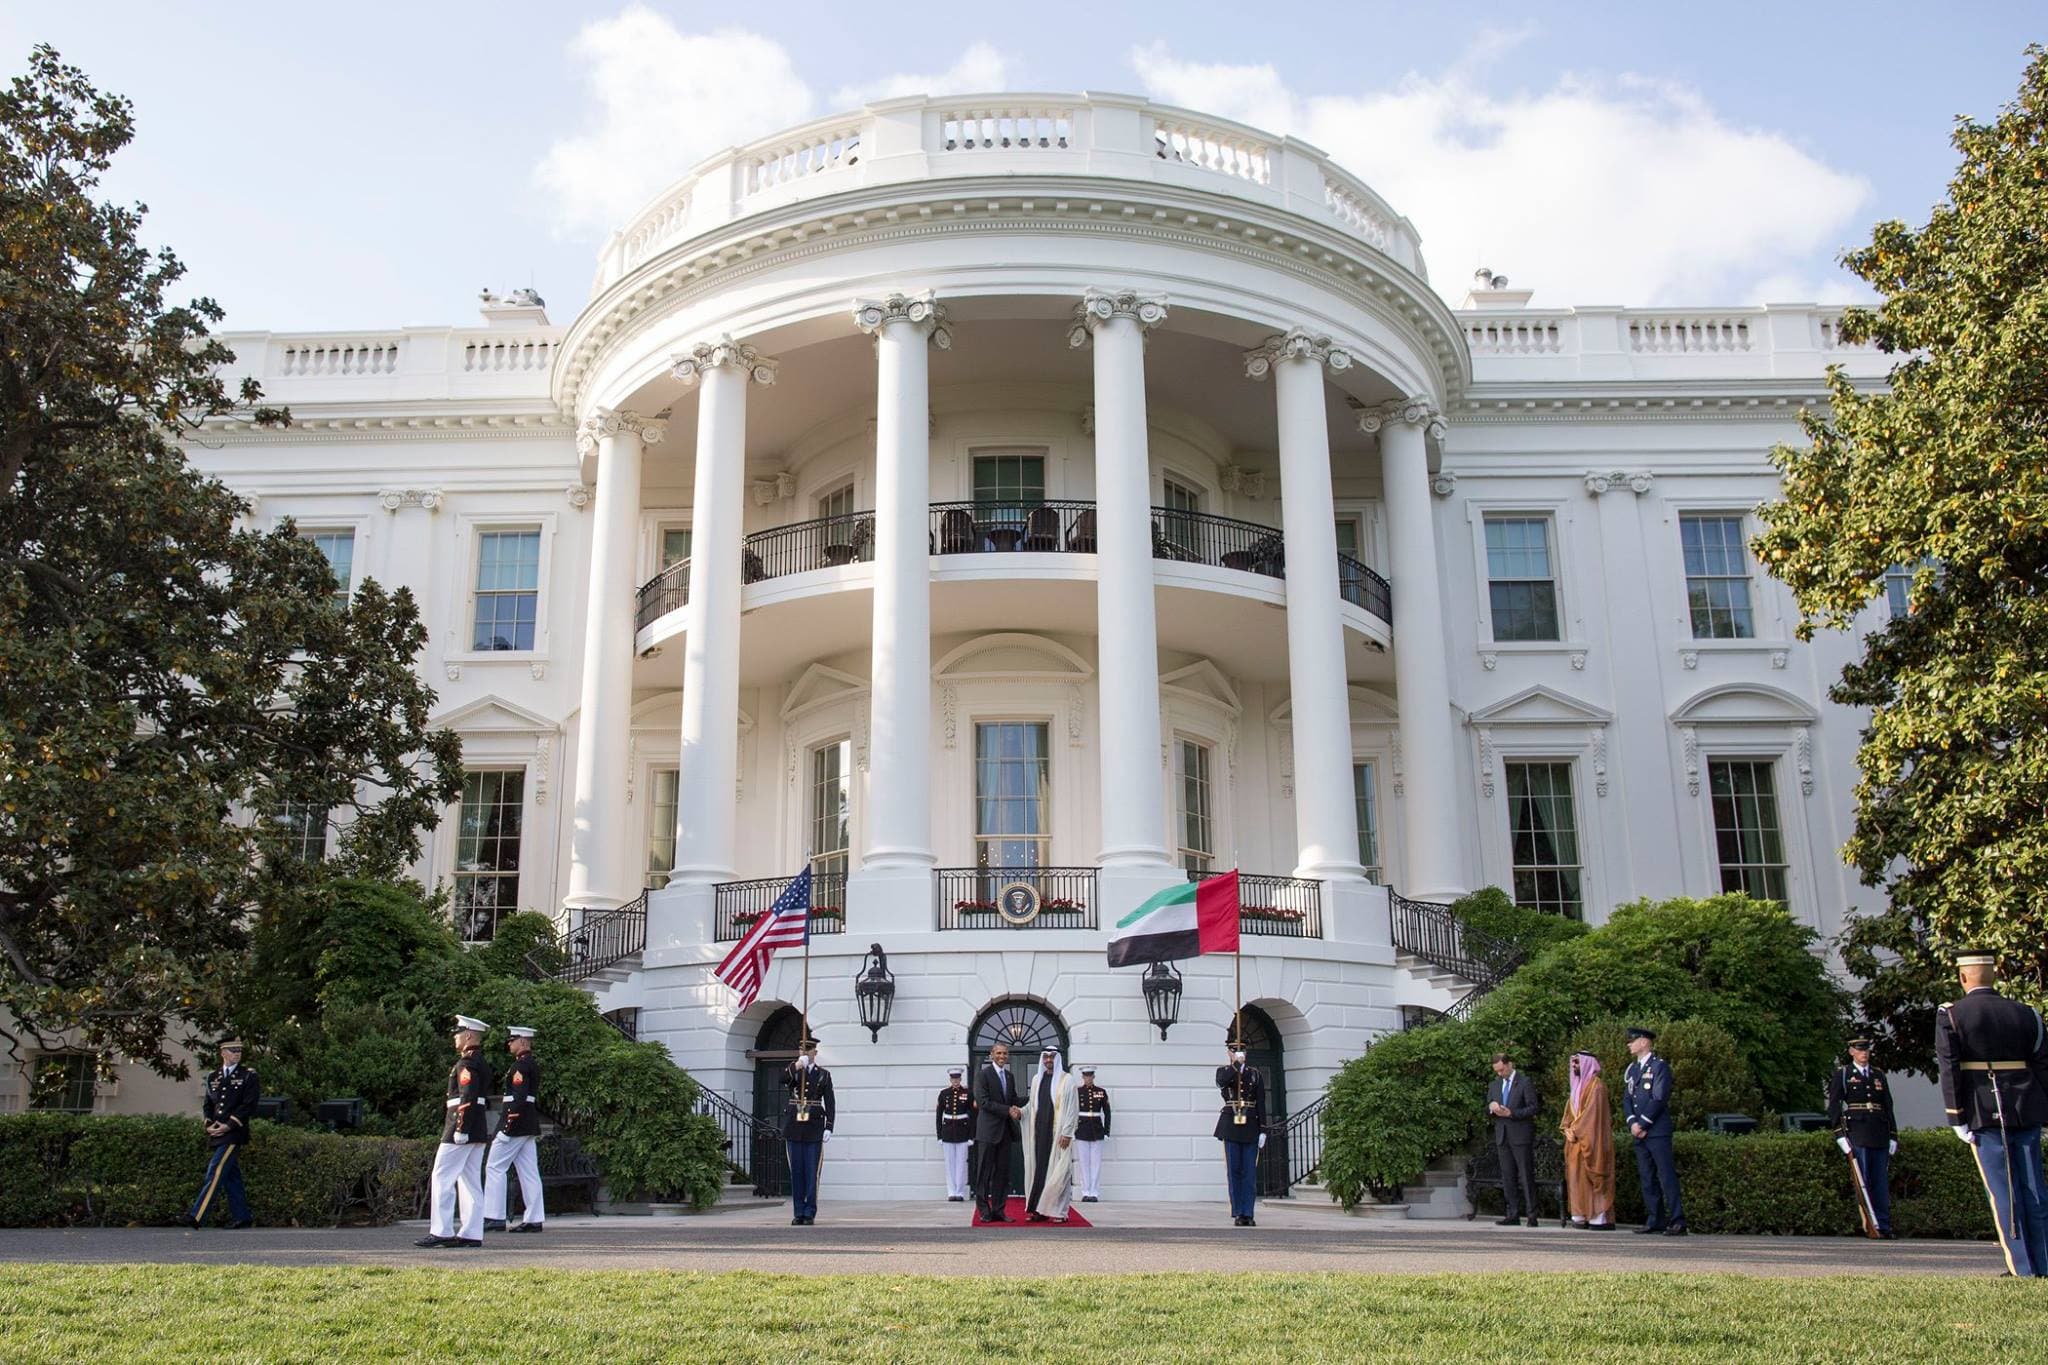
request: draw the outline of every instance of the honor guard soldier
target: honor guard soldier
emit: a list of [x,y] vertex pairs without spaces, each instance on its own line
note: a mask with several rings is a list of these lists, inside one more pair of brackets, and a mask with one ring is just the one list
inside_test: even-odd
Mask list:
[[1628,1047],[1634,1059],[1624,1073],[1624,1119],[1635,1141],[1635,1155],[1647,1219],[1638,1234],[1664,1233],[1675,1236],[1687,1234],[1673,1152],[1671,1108],[1672,1074],[1668,1063],[1654,1054],[1655,1031],[1636,1027],[1627,1029]]
[[[529,1235],[544,1231],[544,1195],[537,1158],[541,1119],[538,1102],[538,1064],[532,1049],[536,1030],[529,1027],[510,1027],[508,1047],[512,1057],[500,1126],[486,1159],[484,1200],[485,1230]],[[507,1228],[508,1168],[517,1172],[523,1206],[522,1221]]]
[[2048,1194],[2044,1194],[2041,1131],[2048,1118],[2048,1040],[2041,1017],[2033,1008],[1999,994],[1994,954],[1972,950],[1957,955],[1964,995],[1936,1009],[1935,1042],[1944,1102],[1955,1135],[1971,1145],[1988,1196],[2010,1275],[2048,1277]]
[[481,1173],[488,1136],[488,1101],[493,1088],[493,1073],[480,1048],[489,1025],[473,1017],[457,1015],[454,1042],[459,1055],[447,1080],[443,1131],[431,1174],[430,1233],[414,1245],[431,1248],[473,1248],[482,1246],[483,1218]]
[[964,1068],[949,1068],[949,1084],[938,1093],[936,1109],[936,1135],[945,1154],[949,1202],[965,1202],[969,1182],[968,1161],[974,1134],[974,1108],[970,1093],[963,1083]]
[[1216,1082],[1224,1100],[1214,1134],[1224,1145],[1229,1196],[1234,1226],[1255,1227],[1258,1153],[1266,1143],[1266,1117],[1263,1079],[1260,1073],[1248,1066],[1242,1045],[1234,1042],[1229,1045],[1229,1062],[1217,1069]]
[[792,1225],[814,1224],[823,1149],[830,1139],[836,1113],[831,1073],[817,1064],[817,1041],[806,1036],[797,1057],[784,1072],[783,1083],[789,1093],[785,1106],[782,1128],[790,1171],[792,1200]]
[[1082,1082],[1077,1091],[1078,1122],[1075,1137],[1077,1175],[1082,1202],[1098,1202],[1100,1173],[1103,1143],[1110,1131],[1111,1111],[1107,1090],[1095,1084],[1095,1067],[1081,1068]]
[[241,1065],[243,1044],[232,1038],[220,1044],[221,1065],[205,1082],[202,1110],[210,1153],[200,1192],[183,1220],[186,1225],[195,1229],[202,1225],[216,1193],[224,1193],[229,1213],[228,1229],[245,1229],[254,1225],[239,1166],[239,1152],[249,1141],[250,1127],[262,1091],[256,1073]]
[[1879,1237],[1895,1238],[1892,1227],[1888,1182],[1889,1160],[1897,1151],[1897,1129],[1890,1078],[1871,1065],[1872,1040],[1860,1037],[1847,1041],[1850,1063],[1831,1074],[1827,1091],[1827,1113],[1840,1149],[1855,1162]]

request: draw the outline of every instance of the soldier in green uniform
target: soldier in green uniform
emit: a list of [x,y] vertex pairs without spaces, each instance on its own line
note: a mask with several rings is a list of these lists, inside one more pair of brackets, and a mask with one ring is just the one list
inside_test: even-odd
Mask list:
[[1103,1144],[1110,1131],[1111,1109],[1107,1090],[1095,1083],[1095,1067],[1081,1067],[1082,1082],[1077,1091],[1078,1124],[1075,1135],[1076,1173],[1082,1202],[1099,1202],[1099,1185]]
[[487,1106],[493,1086],[493,1070],[482,1054],[481,1045],[490,1025],[473,1017],[457,1015],[454,1039],[459,1055],[447,1078],[444,1125],[432,1172],[430,1233],[414,1245],[430,1248],[473,1248],[482,1246],[483,1216],[481,1173],[488,1133]]
[[1827,1094],[1827,1112],[1841,1151],[1855,1161],[1870,1202],[1870,1210],[1880,1236],[1893,1239],[1888,1182],[1889,1159],[1897,1150],[1897,1130],[1891,1084],[1886,1074],[1871,1065],[1871,1039],[1857,1037],[1847,1042],[1850,1062],[1830,1075]]
[[962,1082],[963,1068],[955,1066],[949,1070],[949,1084],[938,1093],[935,1118],[937,1138],[945,1155],[949,1202],[964,1202],[969,1182],[968,1161],[974,1134],[974,1107],[970,1093]]

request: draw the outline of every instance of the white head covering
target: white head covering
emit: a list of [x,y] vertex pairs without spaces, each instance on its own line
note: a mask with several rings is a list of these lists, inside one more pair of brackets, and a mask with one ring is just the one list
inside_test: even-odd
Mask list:
[[458,1014],[455,1018],[456,1026],[459,1030],[481,1032],[488,1032],[490,1026],[485,1022],[469,1016]]
[[536,1036],[537,1031],[534,1027],[512,1026],[507,1029],[510,1038],[525,1038],[530,1039]]
[[1043,1063],[1045,1056],[1049,1053],[1054,1061],[1051,1073],[1052,1093],[1055,1098],[1059,1095],[1065,1076],[1063,1059],[1056,1049],[1042,1049],[1040,1056],[1040,1068],[1034,1072],[1030,1083],[1032,1098],[1036,1098],[1038,1086],[1038,1077],[1044,1074]]

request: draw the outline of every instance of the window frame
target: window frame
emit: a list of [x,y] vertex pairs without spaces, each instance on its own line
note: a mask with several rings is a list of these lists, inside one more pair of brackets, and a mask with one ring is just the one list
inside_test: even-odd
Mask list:
[[[847,875],[855,869],[856,843],[854,820],[857,766],[853,737],[849,732],[812,739],[801,748],[804,758],[800,775],[802,783],[802,825],[805,854],[814,873]],[[818,804],[822,783],[819,773],[819,761],[828,750],[837,750],[841,756],[841,767],[837,780],[844,794],[844,846],[838,849],[822,851],[816,847],[821,817]],[[823,865],[827,859],[837,859],[838,866],[828,867]]]
[[[1172,774],[1175,814],[1175,856],[1184,871],[1210,872],[1215,870],[1219,856],[1217,835],[1218,831],[1217,748],[1211,741],[1176,730],[1172,735]],[[1198,814],[1187,805],[1191,777],[1186,762],[1190,750],[1201,757],[1201,773],[1193,778],[1202,793],[1202,809]],[[1192,821],[1198,818],[1206,828],[1207,848],[1198,848],[1188,838]]]
[[[1555,645],[1563,642],[1565,636],[1562,594],[1559,583],[1559,564],[1555,518],[1548,513],[1522,512],[1495,509],[1482,512],[1479,521],[1482,561],[1487,572],[1480,585],[1487,604],[1485,615],[1489,640],[1496,644],[1528,644]],[[1547,636],[1503,637],[1493,597],[1495,585],[1548,584],[1551,596],[1550,611],[1553,635]],[[1544,577],[1495,577],[1493,573],[1492,546],[1489,538],[1490,530],[1497,525],[1536,526],[1542,537],[1542,552],[1547,573]]]
[[[491,942],[502,919],[525,909],[522,900],[530,875],[538,875],[538,869],[530,869],[525,860],[529,822],[527,808],[534,795],[530,765],[519,762],[495,762],[485,759],[463,768],[464,790],[453,805],[455,825],[451,842],[450,898],[449,909],[454,929],[465,945]],[[463,813],[467,803],[469,777],[489,773],[505,776],[517,775],[521,787],[516,805],[500,799],[491,804],[497,808],[517,810],[520,824],[515,843],[515,866],[509,877],[514,887],[511,904],[494,906],[491,938],[468,938],[470,923],[459,901],[464,880],[488,877],[502,882],[508,879],[502,869],[481,872],[462,869]]]
[[[1781,755],[1745,752],[1739,746],[1725,751],[1717,746],[1700,757],[1703,796],[1706,800],[1710,858],[1717,895],[1747,890],[1753,899],[1771,899],[1792,911],[1794,850],[1779,773]],[[1770,800],[1779,862],[1745,861],[1730,865],[1722,858],[1722,831],[1718,808],[1720,797],[1715,788],[1715,771],[1734,765],[1740,765],[1753,771],[1760,768],[1768,774],[1771,787]],[[1737,874],[1743,886],[1729,887],[1729,868],[1776,872],[1783,894],[1759,897],[1750,888],[1747,873]],[[1733,834],[1739,843],[1743,832],[1738,824]],[[1740,796],[1731,793],[1731,801],[1740,801]]]
[[[324,861],[332,848],[333,806],[315,807],[311,802],[300,802],[288,798],[283,801],[277,818],[284,828],[287,853],[310,866]],[[311,844],[310,827],[301,828],[296,822],[301,810],[309,813],[317,810],[320,816],[319,853],[309,856],[308,851]]]
[[[1040,844],[1038,867],[1058,866],[1054,859],[1056,810],[1054,801],[1058,780],[1053,739],[1056,717],[1043,714],[993,714],[976,714],[967,719],[966,757],[969,767],[967,794],[969,807],[969,849],[972,867],[991,873],[1016,869],[999,864],[983,864],[982,851],[985,842],[1030,841]],[[1045,734],[1039,827],[1044,831],[1040,835],[983,834],[980,829],[982,800],[980,733],[984,727],[1014,725],[1035,726]]]
[[[1359,842],[1359,860],[1369,882],[1379,885],[1386,885],[1384,836],[1380,827],[1380,817],[1384,807],[1378,792],[1380,761],[1376,753],[1359,754],[1355,750],[1352,758],[1353,800]],[[1372,858],[1368,862],[1366,843],[1370,837]]]
[[1037,460],[1039,468],[1039,492],[1035,501],[1021,495],[1014,499],[995,498],[984,505],[993,507],[1015,507],[1025,510],[1054,499],[1054,453],[1050,445],[1037,443],[1006,443],[987,442],[968,445],[965,450],[965,500],[976,505],[983,505],[978,486],[977,470],[983,462],[1007,459]]
[[[77,1048],[61,1048],[31,1053],[24,1068],[22,1103],[23,1112],[54,1113],[89,1115],[97,1112],[103,1089],[98,1074],[98,1058],[93,1052]],[[52,1061],[66,1063],[83,1062],[85,1066],[86,1101],[83,1107],[69,1103],[51,1106],[37,1105],[38,1069]],[[78,1077],[67,1077],[64,1083],[65,1099],[74,1098]]]
[[[676,816],[679,809],[679,762],[656,760],[647,765],[644,786],[647,796],[644,883],[648,890],[664,889],[672,878],[677,844]],[[666,867],[656,868],[655,860],[666,830],[668,862]],[[661,792],[666,778],[670,789],[665,801]],[[669,814],[665,822],[661,817],[665,806]]]
[[344,607],[352,601],[353,595],[363,578],[359,567],[361,559],[360,551],[365,543],[365,529],[359,521],[317,520],[303,523],[294,517],[294,529],[299,538],[317,543],[317,537],[347,534],[350,540],[350,560],[349,573],[345,581],[337,575],[338,586],[331,595],[338,606]]
[[[1578,796],[1577,763],[1573,757],[1523,753],[1502,759],[1501,784],[1505,809],[1510,897],[1517,906],[1580,921],[1585,921],[1587,874],[1583,808]],[[1523,862],[1518,855],[1517,801],[1542,799],[1525,795],[1518,799],[1513,790],[1515,771],[1539,768],[1563,771],[1574,862]],[[1540,892],[1530,901],[1521,896],[1521,876],[1525,871],[1535,878],[1569,875],[1573,891],[1568,905],[1562,897],[1545,897]],[[1554,823],[1550,831],[1553,838],[1559,829]]]
[[[1576,671],[1590,650],[1579,613],[1580,602],[1599,602],[1599,592],[1590,586],[1581,592],[1569,551],[1578,532],[1577,515],[1582,509],[1576,501],[1559,498],[1505,497],[1463,498],[1472,576],[1474,649],[1486,669],[1495,669],[1499,656],[1524,655],[1570,655]],[[1558,629],[1558,639],[1526,641],[1499,639],[1493,621],[1485,525],[1489,518],[1538,519],[1545,521]]]
[[[552,658],[551,621],[555,608],[554,563],[559,534],[559,517],[551,511],[536,511],[525,514],[514,512],[493,515],[463,514],[457,517],[455,572],[461,575],[456,590],[449,593],[449,637],[461,645],[443,652],[445,662],[468,665],[548,663]],[[467,647],[473,642],[481,534],[492,532],[539,530],[540,536],[534,643],[532,650],[477,650]]]
[[[1766,637],[1762,628],[1763,606],[1756,577],[1757,566],[1749,550],[1750,515],[1746,510],[1710,505],[1675,508],[1684,621],[1689,643],[1707,642],[1739,646],[1752,644]],[[1732,522],[1736,525],[1735,549],[1743,570],[1741,574],[1717,573],[1695,575],[1686,559],[1686,523],[1707,521]],[[1705,583],[1743,583],[1749,630],[1748,634],[1703,634],[1693,607],[1693,586],[1696,578]],[[1717,609],[1708,604],[1709,622]]]

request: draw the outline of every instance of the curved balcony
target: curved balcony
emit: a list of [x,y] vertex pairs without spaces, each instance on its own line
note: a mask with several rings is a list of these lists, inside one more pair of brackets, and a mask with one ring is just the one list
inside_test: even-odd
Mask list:
[[[1095,554],[1097,547],[1096,503],[1070,499],[1008,502],[948,502],[929,505],[928,548],[933,556],[1001,554]],[[1154,559],[1237,571],[1285,580],[1284,540],[1280,528],[1187,510],[1153,507],[1151,514]],[[747,535],[742,545],[742,581],[747,584],[874,559],[874,512],[864,511],[791,524]],[[1339,590],[1343,600],[1391,624],[1391,588],[1385,578],[1355,558],[1338,555]],[[639,589],[636,616],[638,631],[688,604],[688,559],[666,567]]]

